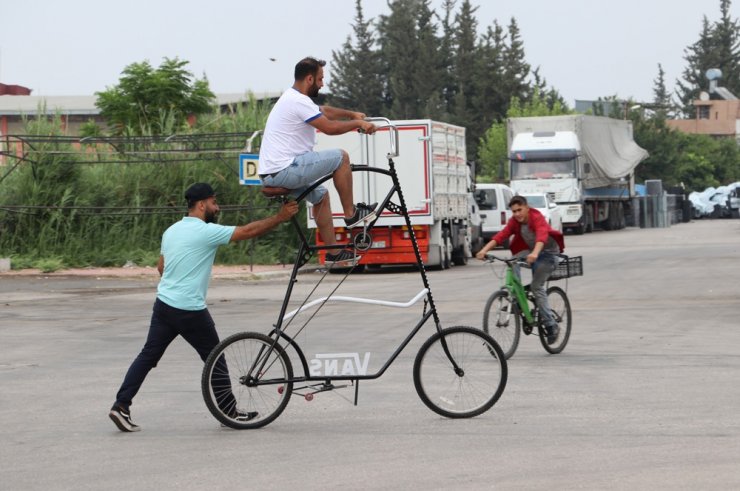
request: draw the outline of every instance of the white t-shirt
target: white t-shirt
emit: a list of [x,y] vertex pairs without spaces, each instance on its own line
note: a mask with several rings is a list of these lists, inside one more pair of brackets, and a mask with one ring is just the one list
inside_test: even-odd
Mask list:
[[321,116],[321,110],[310,98],[293,88],[289,88],[280,97],[268,116],[260,150],[258,174],[269,174],[277,172],[289,166],[297,156],[313,150],[316,140],[316,130],[309,122]]

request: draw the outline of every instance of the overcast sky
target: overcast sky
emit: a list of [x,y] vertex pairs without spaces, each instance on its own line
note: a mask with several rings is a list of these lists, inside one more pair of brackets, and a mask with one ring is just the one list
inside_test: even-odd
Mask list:
[[[90,95],[116,83],[125,65],[146,60],[157,67],[165,56],[190,61],[188,68],[198,77],[205,73],[215,93],[278,91],[291,86],[293,65],[307,54],[331,61],[332,50],[338,50],[351,32],[355,9],[353,0],[199,0],[128,0],[121,2],[98,0],[0,0],[0,82],[31,87],[34,95]],[[665,70],[669,90],[685,68],[684,49],[699,39],[703,15],[713,22],[720,18],[719,0],[474,0],[481,32],[496,20],[505,27],[514,16],[520,28],[527,60],[572,106],[575,99],[590,99],[610,95],[650,102],[659,62]],[[385,0],[362,0],[366,18],[376,18],[389,11]],[[740,0],[732,5],[732,18],[740,18]],[[432,4],[441,15],[441,0],[432,0]],[[327,81],[331,80],[331,65],[326,72]]]

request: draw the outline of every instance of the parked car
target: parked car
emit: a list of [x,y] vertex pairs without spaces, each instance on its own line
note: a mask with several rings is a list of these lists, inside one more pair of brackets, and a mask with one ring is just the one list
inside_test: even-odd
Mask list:
[[549,194],[542,193],[540,194],[521,194],[525,197],[530,208],[534,208],[543,214],[552,228],[562,232],[563,227],[560,206],[551,198]]
[[507,205],[515,193],[506,184],[494,183],[477,183],[475,187],[475,201],[478,203],[481,222],[481,234],[485,242],[487,242],[506,225],[507,221],[512,215]]
[[740,218],[740,183],[734,183],[732,189],[730,193],[729,202],[730,213],[732,218]]

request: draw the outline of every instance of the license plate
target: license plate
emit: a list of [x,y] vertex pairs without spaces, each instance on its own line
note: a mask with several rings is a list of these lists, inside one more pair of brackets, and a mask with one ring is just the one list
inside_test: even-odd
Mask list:
[[386,246],[386,242],[384,241],[373,241],[372,244],[371,248],[385,248]]

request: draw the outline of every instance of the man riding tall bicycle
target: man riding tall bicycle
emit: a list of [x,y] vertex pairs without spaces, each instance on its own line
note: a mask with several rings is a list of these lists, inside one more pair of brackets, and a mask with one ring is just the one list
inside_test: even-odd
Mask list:
[[487,252],[510,239],[510,249],[513,255],[522,258],[526,258],[526,262],[532,267],[532,280],[530,288],[535,298],[547,335],[547,341],[550,345],[556,341],[559,329],[548,303],[545,285],[550,275],[556,269],[559,259],[557,254],[562,253],[564,249],[564,239],[562,233],[551,228],[543,215],[537,210],[529,207],[526,199],[522,196],[515,196],[508,202],[513,215],[502,230],[476,254],[476,258],[484,260]]

